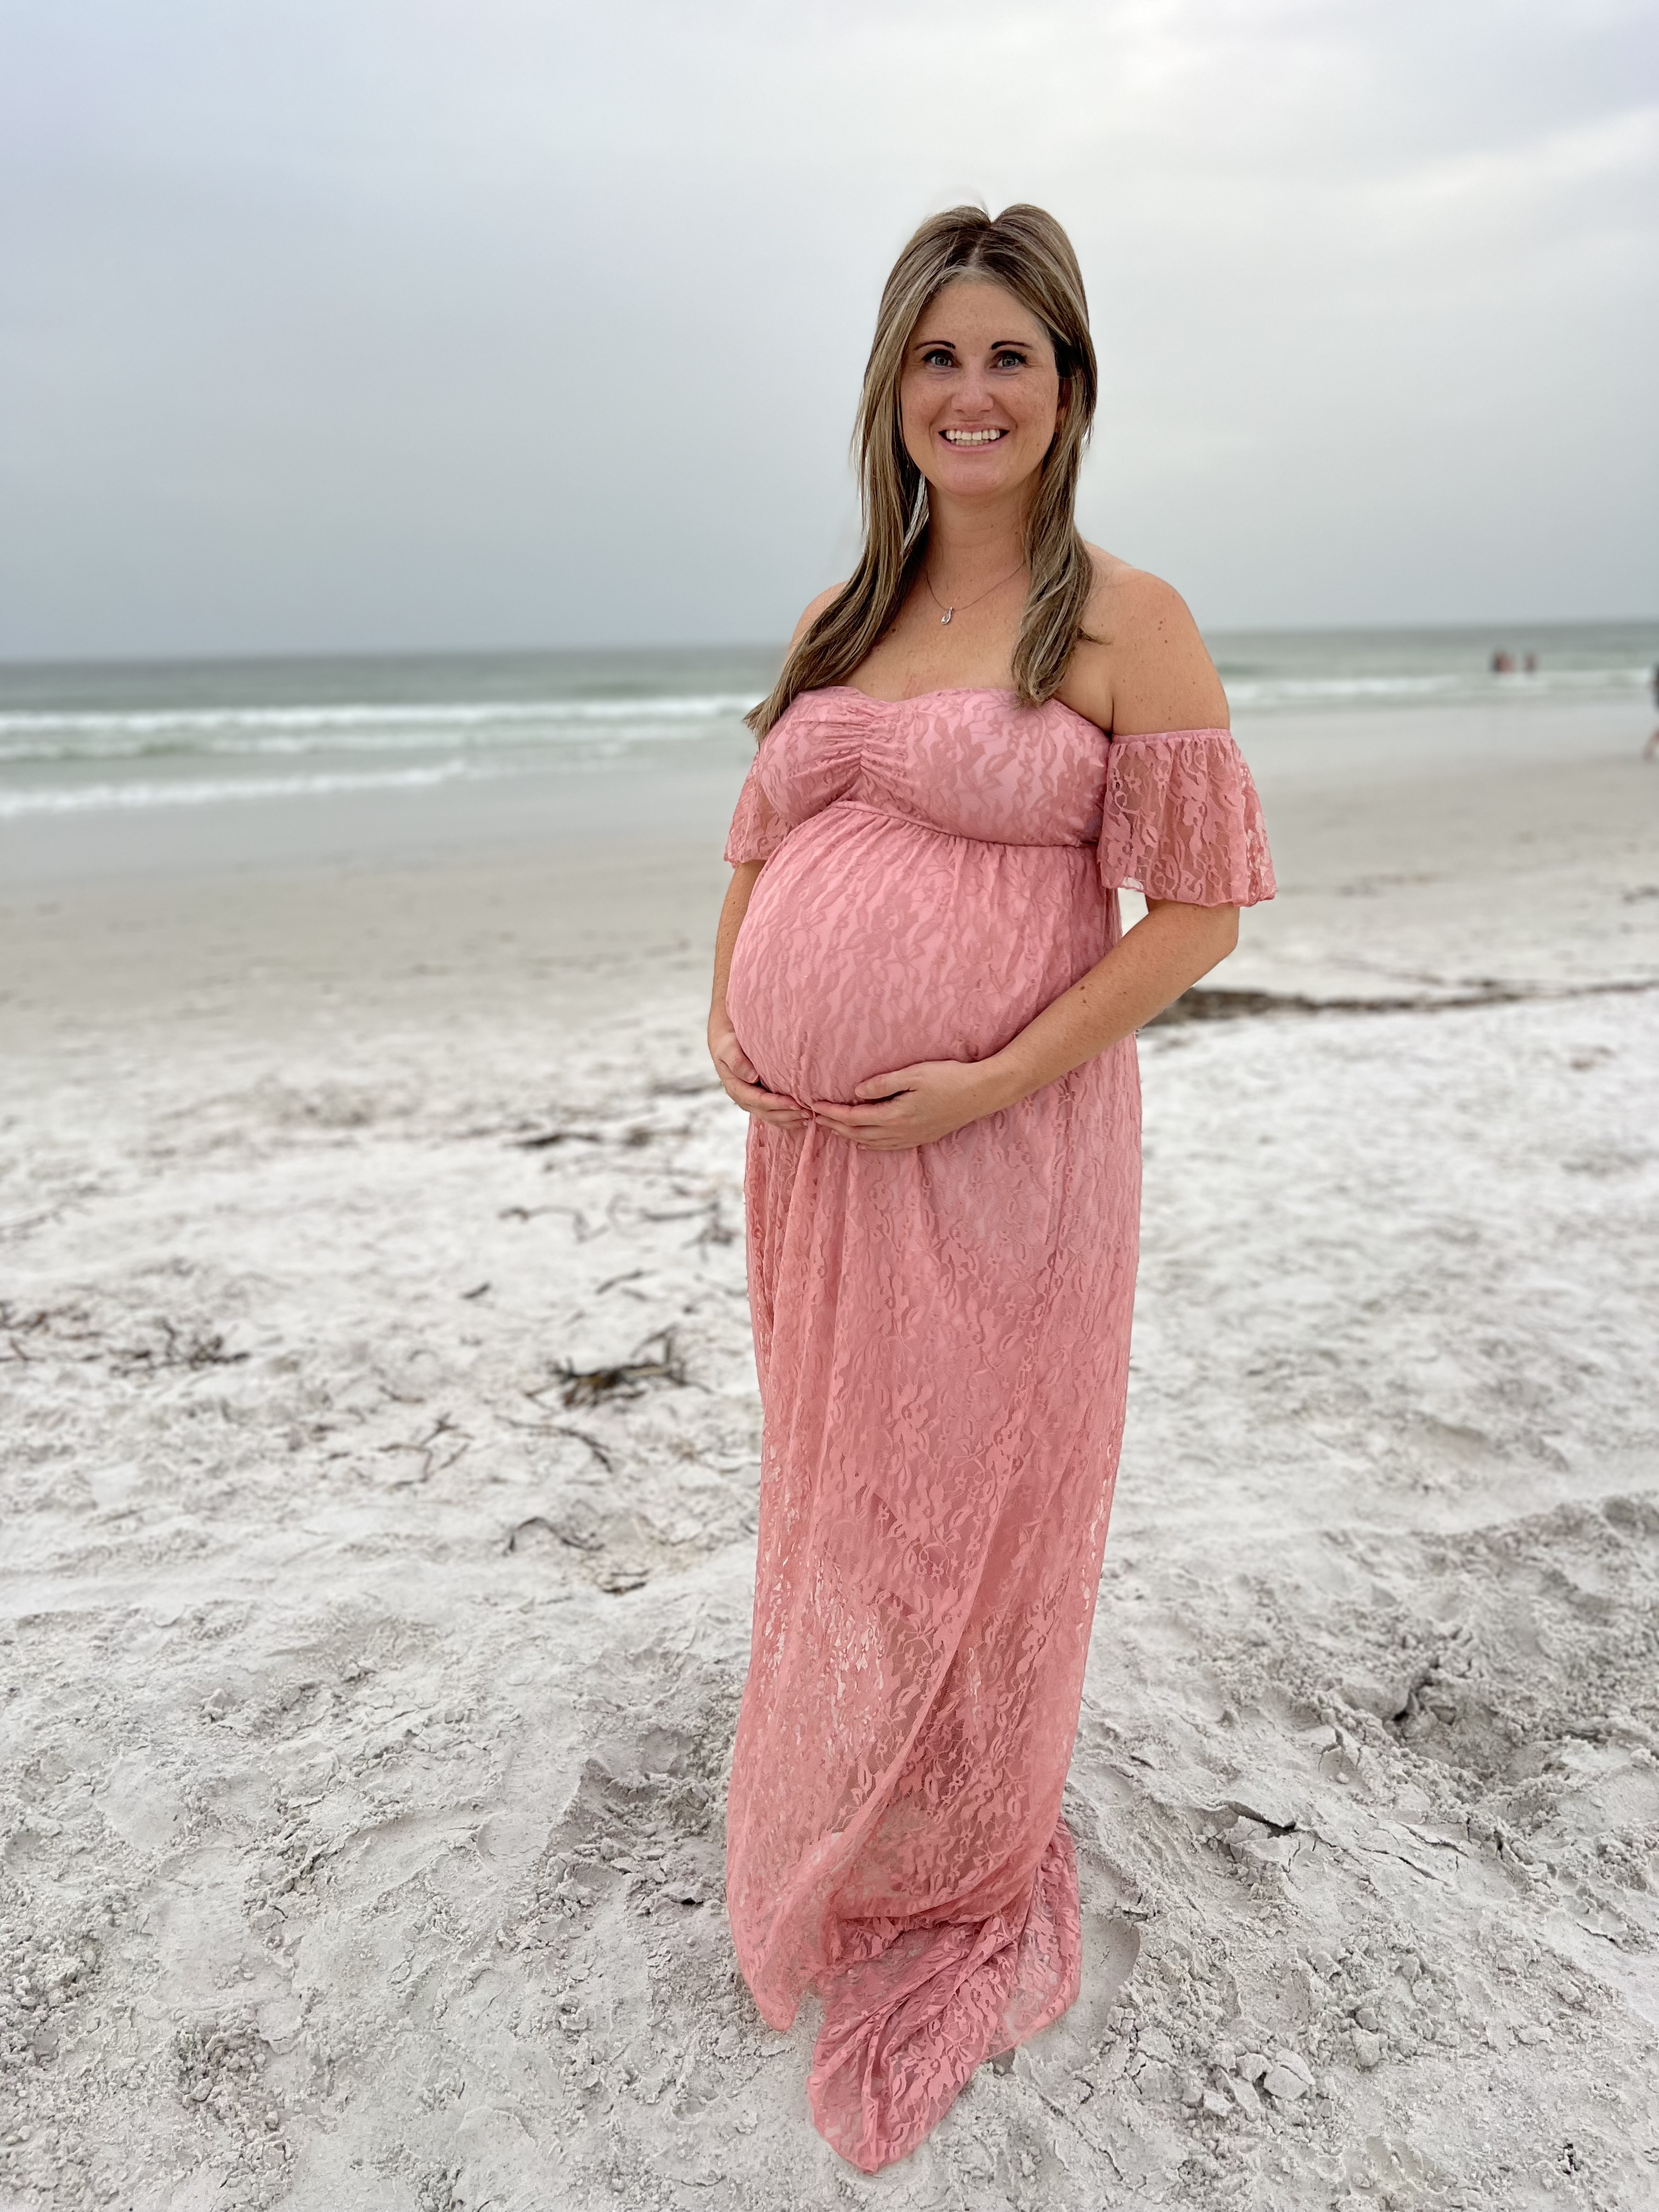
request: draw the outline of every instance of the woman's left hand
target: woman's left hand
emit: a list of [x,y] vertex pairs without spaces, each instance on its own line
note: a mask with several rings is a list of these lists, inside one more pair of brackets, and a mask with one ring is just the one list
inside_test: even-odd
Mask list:
[[865,1150],[904,1150],[931,1143],[1012,1102],[982,1063],[944,1060],[918,1064],[872,1078],[856,1086],[852,1103],[811,1102],[807,1108],[814,1122]]

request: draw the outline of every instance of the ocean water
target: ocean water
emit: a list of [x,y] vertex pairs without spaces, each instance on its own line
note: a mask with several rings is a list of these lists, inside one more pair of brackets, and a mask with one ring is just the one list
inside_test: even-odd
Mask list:
[[[1650,690],[1659,654],[1659,621],[1644,623],[1498,625],[1479,628],[1418,628],[1212,633],[1207,641],[1237,714],[1347,708],[1470,705],[1486,708],[1596,698],[1630,698]],[[1494,672],[1492,659],[1505,651],[1516,665],[1510,672]]]
[[[726,807],[753,744],[740,718],[774,679],[775,648],[690,648],[131,664],[0,665],[0,878],[169,866],[216,857],[236,864],[453,847],[472,837],[708,834]],[[1413,710],[1443,710],[1419,725],[1424,734],[1453,726],[1444,710],[1465,709],[1460,726],[1499,732],[1487,744],[1516,743],[1532,709],[1625,706],[1638,716],[1659,650],[1659,622],[1486,628],[1217,633],[1209,640],[1241,729],[1271,752],[1359,755]],[[1490,657],[1501,647],[1515,657],[1515,672],[1493,674]]]
[[571,773],[669,753],[749,742],[740,719],[773,681],[778,657],[769,651],[637,651],[0,667],[0,821],[63,813],[247,803],[380,790],[391,793],[552,770]]

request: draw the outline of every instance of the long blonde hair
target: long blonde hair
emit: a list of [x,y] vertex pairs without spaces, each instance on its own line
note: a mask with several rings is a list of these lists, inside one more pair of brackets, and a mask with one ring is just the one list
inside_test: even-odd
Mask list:
[[927,550],[929,514],[927,482],[903,444],[899,386],[907,349],[928,305],[950,282],[977,275],[1003,284],[1046,329],[1054,346],[1063,408],[1026,524],[1024,549],[1031,578],[1012,662],[1015,687],[1023,704],[1038,704],[1054,695],[1080,635],[1094,580],[1091,560],[1074,521],[1075,491],[1097,396],[1097,374],[1081,272],[1062,226],[1038,207],[1018,203],[994,219],[980,206],[956,206],[924,222],[901,252],[884,289],[864,380],[853,445],[860,477],[865,541],[853,575],[792,648],[773,691],[745,719],[763,738],[799,693],[839,684],[859,666],[896,616]]

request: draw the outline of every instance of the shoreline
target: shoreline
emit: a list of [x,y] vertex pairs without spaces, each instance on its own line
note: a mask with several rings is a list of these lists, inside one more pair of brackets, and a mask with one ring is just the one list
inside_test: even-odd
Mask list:
[[[719,850],[744,765],[742,756],[726,767],[657,781],[641,769],[571,781],[580,805],[552,824],[538,817],[471,848],[374,848],[249,865],[240,847],[210,842],[185,871],[9,881],[0,901],[0,1027],[15,1050],[52,1036],[190,1005],[193,1028],[258,1034],[263,1022],[369,1021],[544,1000],[550,1023],[599,1006],[619,986],[682,981],[705,960],[726,877]],[[1329,733],[1338,717],[1286,716],[1240,728],[1264,801],[1280,885],[1277,900],[1247,916],[1240,946],[1206,988],[1338,1002],[1562,988],[1659,977],[1659,767],[1640,761],[1631,717],[1528,710],[1525,745],[1504,720],[1492,753],[1489,716],[1425,709],[1346,717],[1371,734],[1364,760]],[[618,790],[641,826],[617,836]]]

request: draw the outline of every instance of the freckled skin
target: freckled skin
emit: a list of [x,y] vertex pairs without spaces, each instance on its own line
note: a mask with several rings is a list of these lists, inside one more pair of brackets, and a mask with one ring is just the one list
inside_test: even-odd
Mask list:
[[[972,525],[965,536],[959,531],[953,550],[964,558],[1001,544],[1012,568],[1020,562],[1019,532],[1036,478],[1061,416],[1061,390],[1052,345],[1040,324],[1001,285],[963,282],[946,288],[925,314],[908,349],[900,386],[901,422],[907,450],[928,481],[935,507],[941,500],[972,511]],[[953,447],[946,434],[951,428],[995,429],[1002,434],[994,444],[975,447]],[[951,577],[935,524],[935,585]],[[1017,604],[1024,592],[1010,587]]]

